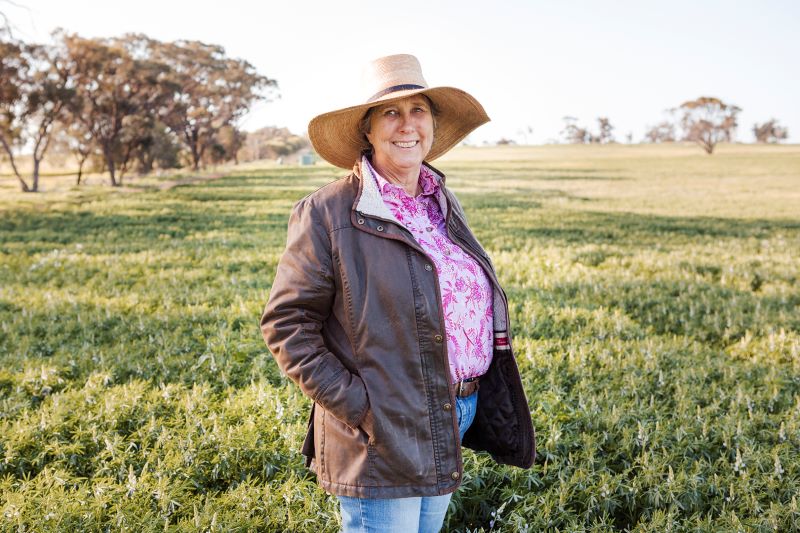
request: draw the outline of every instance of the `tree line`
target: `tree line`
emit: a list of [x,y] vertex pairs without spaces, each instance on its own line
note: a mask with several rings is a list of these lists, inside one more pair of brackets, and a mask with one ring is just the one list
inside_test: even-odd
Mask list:
[[[236,159],[246,137],[235,125],[256,101],[270,98],[276,94],[278,82],[260,74],[245,60],[227,57],[221,46],[195,41],[162,42],[138,33],[110,38],[87,38],[61,31],[55,32],[53,44],[30,44],[14,39],[8,31],[0,31],[0,147],[23,191],[34,192],[39,189],[39,167],[49,148],[55,143],[65,144],[77,159],[79,185],[87,158],[96,157],[108,173],[112,186],[120,186],[126,172],[134,170],[144,175],[155,168],[175,168],[186,162],[196,171],[202,165]],[[31,151],[33,164],[30,176],[24,178],[17,164],[17,156],[23,148]]]
[[[679,107],[666,110],[673,119],[664,121],[654,126],[649,126],[643,141],[654,143],[674,142],[679,140],[694,142],[700,145],[708,154],[712,154],[715,147],[719,142],[732,142],[738,125],[738,118],[741,108],[724,102],[718,98],[705,96],[682,103]],[[612,132],[614,128],[607,117],[598,117],[598,129],[596,133],[585,127],[579,126],[575,117],[564,117],[565,127],[561,134],[567,142],[578,144],[589,143],[605,143],[616,142]],[[752,130],[758,143],[776,143],[788,138],[788,129],[779,125],[778,121],[773,118],[765,122],[754,124]],[[628,133],[628,142],[632,142],[632,135]]]

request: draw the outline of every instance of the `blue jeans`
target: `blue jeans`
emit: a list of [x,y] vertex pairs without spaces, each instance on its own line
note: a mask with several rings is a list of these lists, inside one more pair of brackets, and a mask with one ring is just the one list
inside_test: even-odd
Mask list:
[[[393,533],[436,533],[441,529],[452,494],[440,495],[442,496],[381,499],[373,499],[339,496],[342,521],[342,533],[366,533],[370,532]],[[478,392],[466,398],[456,398],[457,416],[461,440],[474,419],[476,410]]]

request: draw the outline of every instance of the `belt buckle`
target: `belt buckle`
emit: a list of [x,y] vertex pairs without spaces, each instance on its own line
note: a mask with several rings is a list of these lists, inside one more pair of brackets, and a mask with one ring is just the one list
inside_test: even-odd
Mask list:
[[474,382],[476,378],[472,377],[472,378],[465,379],[460,381],[458,385],[457,394],[458,397],[462,397],[463,392],[465,384],[465,383],[469,383]]

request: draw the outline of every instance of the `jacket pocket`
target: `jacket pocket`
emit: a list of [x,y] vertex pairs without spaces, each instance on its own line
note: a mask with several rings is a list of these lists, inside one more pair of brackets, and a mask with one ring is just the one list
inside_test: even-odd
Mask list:
[[356,486],[365,486],[372,485],[368,445],[369,435],[360,427],[353,430],[334,416],[320,408],[323,414],[324,437],[321,444],[323,449],[323,479],[332,483]]
[[359,428],[361,430],[366,434],[369,446],[370,445],[374,444],[375,429],[374,422],[374,418],[373,413],[371,408],[368,408],[360,425]]

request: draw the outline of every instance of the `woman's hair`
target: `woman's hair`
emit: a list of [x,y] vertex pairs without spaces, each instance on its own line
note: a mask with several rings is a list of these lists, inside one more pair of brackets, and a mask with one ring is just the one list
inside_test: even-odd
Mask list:
[[[367,134],[370,133],[371,119],[372,112],[379,106],[370,107],[362,118],[359,123],[359,131],[363,138],[366,148],[371,146],[367,138]],[[421,94],[421,96],[427,101],[432,114],[434,135],[437,127],[437,118],[440,113],[439,109],[427,95]]]

